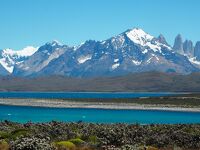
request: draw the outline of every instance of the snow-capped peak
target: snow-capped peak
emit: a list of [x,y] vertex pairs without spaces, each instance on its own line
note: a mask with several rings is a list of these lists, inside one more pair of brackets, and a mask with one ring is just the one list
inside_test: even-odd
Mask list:
[[47,44],[52,46],[63,45],[62,43],[56,40],[54,40],[52,41],[45,44]]
[[34,53],[39,49],[31,46],[27,46],[27,47],[21,50],[19,50],[5,49],[1,51],[0,64],[10,73],[14,72],[13,71],[14,65],[17,64],[18,64],[24,61],[24,59],[25,59],[30,56],[34,54]]
[[84,42],[80,42],[82,43],[77,46],[74,46],[74,51],[75,51],[80,48],[80,47],[86,43],[86,41]]
[[28,46],[23,49],[21,50],[4,49],[3,52],[4,55],[16,56],[21,57],[25,57],[33,55],[33,54],[39,49],[31,46]]
[[161,47],[167,47],[170,51],[171,49],[171,47],[163,43],[159,42],[159,40],[153,36],[147,33],[141,29],[137,28],[133,28],[135,29],[129,30],[125,33],[130,40],[136,44],[137,44],[143,47],[147,47],[151,49],[155,52],[159,51],[160,53],[161,51]]
[[154,37],[150,35],[141,29],[137,28],[134,28],[134,29],[127,31],[126,34],[134,43],[144,46],[147,42],[151,41]]

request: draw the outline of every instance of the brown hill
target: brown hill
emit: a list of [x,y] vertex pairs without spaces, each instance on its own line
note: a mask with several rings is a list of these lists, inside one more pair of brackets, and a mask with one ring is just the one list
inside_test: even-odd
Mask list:
[[200,92],[200,73],[193,73],[188,75],[170,74],[155,72],[149,72],[147,73],[130,74],[125,76],[101,78],[72,78],[60,76],[46,76],[34,78],[25,78],[8,76],[6,77],[0,77],[0,91],[84,91],[105,92],[109,91],[116,92],[132,92],[136,91],[153,92],[159,92],[163,91],[172,92]]

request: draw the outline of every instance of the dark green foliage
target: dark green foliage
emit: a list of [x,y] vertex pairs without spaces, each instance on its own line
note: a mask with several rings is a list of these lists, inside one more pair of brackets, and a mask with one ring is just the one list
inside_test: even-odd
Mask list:
[[19,137],[23,137],[28,135],[29,131],[26,129],[17,129],[13,131],[12,130],[10,138],[15,139]]
[[22,137],[28,135],[29,131],[25,129],[16,129],[16,130],[9,132],[3,132],[5,131],[0,132],[0,139],[15,139],[19,137]]
[[89,136],[88,140],[90,143],[96,145],[94,144],[98,144],[98,140],[97,136],[92,135],[90,136]]
[[59,141],[61,142],[56,142],[54,143],[55,147],[59,148],[57,149],[68,150],[74,150],[76,148],[75,144],[69,141]]
[[84,144],[85,143],[82,139],[78,138],[74,138],[76,139],[70,139],[69,142],[71,142],[76,145],[78,146]]
[[2,131],[0,131],[0,139],[6,139],[10,137],[10,133]]
[[[0,123],[1,130],[0,135],[5,138],[12,147],[19,145],[25,142],[25,146],[30,146],[28,141],[31,140],[39,141],[38,147],[45,145],[52,146],[48,143],[53,143],[61,147],[64,145],[66,145],[78,148],[83,147],[91,147],[94,149],[100,149],[112,147],[118,148],[122,147],[126,147],[131,148],[138,147],[146,145],[152,148],[165,148],[177,146],[183,149],[200,149],[200,124],[192,124],[160,125],[156,125],[152,124],[150,125],[128,124],[103,124],[81,123],[69,123],[55,122],[56,121],[48,123],[24,124],[16,124],[12,123],[6,124],[4,122]],[[43,140],[47,137],[49,137],[48,140]],[[16,140],[13,136],[17,136]],[[13,134],[11,137],[11,133]]]

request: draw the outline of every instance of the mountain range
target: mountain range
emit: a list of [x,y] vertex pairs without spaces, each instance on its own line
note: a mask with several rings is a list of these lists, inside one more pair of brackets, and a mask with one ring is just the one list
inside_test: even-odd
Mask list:
[[0,75],[10,75],[14,76],[27,77],[59,75],[70,77],[98,77],[115,76],[126,75],[132,73],[136,73],[154,71],[168,73],[189,74],[195,72],[200,72],[200,42],[197,42],[194,47],[192,40],[185,40],[184,42],[180,33],[175,39],[174,46],[170,46],[162,34],[157,37],[154,37],[139,28],[134,28],[103,41],[99,41],[89,40],[77,46],[69,47],[71,46],[64,45],[56,41],[49,42],[40,47],[36,48],[30,46],[18,51],[6,49],[0,51]]
[[83,78],[77,78],[62,76],[40,76],[31,78],[27,77],[5,76],[0,76],[0,91],[10,91],[8,92],[15,91],[23,91],[31,92],[29,91],[46,92],[177,92],[200,93],[200,73],[192,73],[187,75],[163,73],[159,72],[145,72],[143,73],[138,73],[130,74],[122,76],[109,77]]

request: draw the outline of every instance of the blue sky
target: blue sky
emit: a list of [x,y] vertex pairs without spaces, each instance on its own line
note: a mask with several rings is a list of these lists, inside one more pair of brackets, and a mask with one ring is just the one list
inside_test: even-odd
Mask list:
[[5,48],[20,49],[28,45],[39,46],[47,42],[55,39],[69,45],[76,45],[88,39],[103,40],[120,33],[130,28],[138,27],[155,36],[159,35],[161,32],[166,38],[171,45],[175,37],[178,33],[182,34],[184,38],[190,39],[195,42],[200,39],[200,13],[199,8],[200,4],[200,0],[0,0],[0,47],[1,49]]

